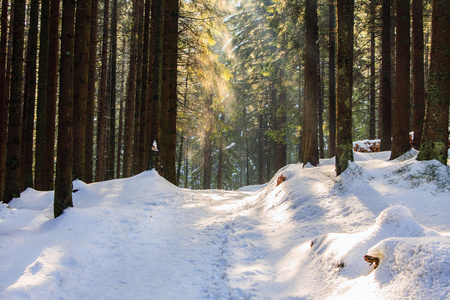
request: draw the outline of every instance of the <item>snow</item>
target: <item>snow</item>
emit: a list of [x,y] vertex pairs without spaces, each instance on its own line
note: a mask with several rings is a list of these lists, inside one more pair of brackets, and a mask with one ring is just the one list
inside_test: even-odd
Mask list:
[[[53,218],[53,192],[44,192],[28,189],[8,205],[0,206],[0,299],[450,299],[450,170],[436,161],[420,162],[416,160],[417,152],[411,151],[397,160],[389,161],[390,152],[355,153],[355,161],[341,176],[335,177],[334,159],[321,160],[320,167],[304,167],[300,164],[285,166],[266,184],[247,187],[234,191],[180,189],[167,182],[154,171],[148,171],[130,178],[87,184],[75,180],[74,206],[57,219]],[[363,258],[366,254],[380,258],[379,266],[375,269]],[[287,180],[276,187],[276,179],[281,172]]]

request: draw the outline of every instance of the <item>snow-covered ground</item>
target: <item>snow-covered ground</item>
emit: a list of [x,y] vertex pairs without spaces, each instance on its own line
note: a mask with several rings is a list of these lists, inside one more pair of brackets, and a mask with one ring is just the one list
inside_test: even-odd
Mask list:
[[[436,162],[418,162],[411,155],[389,162],[389,152],[365,154],[355,153],[355,161],[345,173],[336,178],[333,159],[321,160],[321,166],[303,168],[300,164],[284,167],[267,185],[247,187],[239,191],[195,191],[177,188],[164,180],[152,170],[130,178],[89,184],[75,181],[74,206],[57,219],[53,219],[53,192],[41,192],[29,189],[8,205],[0,205],[0,299],[450,299],[450,170]],[[363,259],[366,254],[380,259],[377,270]],[[287,180],[276,187],[276,179],[281,172]]]

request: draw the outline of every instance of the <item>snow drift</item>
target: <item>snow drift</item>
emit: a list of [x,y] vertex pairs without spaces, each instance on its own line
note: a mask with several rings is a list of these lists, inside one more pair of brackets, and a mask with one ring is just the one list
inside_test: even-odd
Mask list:
[[[450,189],[449,168],[435,162],[417,162],[414,152],[390,162],[388,152],[355,154],[355,162],[339,177],[334,176],[334,160],[322,160],[319,167],[289,165],[281,170],[266,185],[247,187],[239,191],[195,191],[177,188],[152,171],[129,178],[90,184],[74,181],[74,206],[57,219],[53,219],[53,192],[42,192],[29,189],[8,205],[0,205],[0,298],[5,299],[359,299],[449,299],[450,265]],[[364,254],[379,258],[379,265],[376,269],[364,260]],[[276,178],[281,174],[287,178],[276,187]]]

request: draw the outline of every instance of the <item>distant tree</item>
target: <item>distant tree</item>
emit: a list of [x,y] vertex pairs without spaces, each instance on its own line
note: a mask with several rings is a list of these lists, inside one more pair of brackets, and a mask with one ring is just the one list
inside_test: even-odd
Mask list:
[[381,117],[380,136],[381,140],[380,147],[381,151],[387,151],[391,149],[391,132],[392,134],[391,121],[391,53],[390,48],[391,40],[390,27],[391,29],[390,11],[391,0],[382,0],[382,10],[381,14],[382,30],[381,37],[382,41],[381,46],[382,47],[381,54],[381,96],[380,103]]
[[14,19],[13,26],[12,55],[11,87],[9,101],[9,119],[6,158],[6,177],[3,202],[8,203],[15,197],[19,197],[21,192],[20,165],[22,123],[21,119],[23,100],[23,91],[22,87],[23,81],[23,60],[24,40],[25,4],[25,0],[14,0]]
[[302,136],[302,158],[301,162],[305,164],[309,163],[315,166],[319,164],[319,160],[317,122],[317,109],[319,94],[318,95],[319,90],[317,86],[319,79],[319,59],[318,36],[317,0],[306,0],[305,17],[306,44],[305,53],[305,92],[303,125]]
[[61,51],[60,66],[60,81],[59,112],[57,151],[54,204],[54,214],[55,218],[61,215],[67,207],[73,207],[72,194],[72,180],[73,158],[73,92],[74,70],[74,30],[75,8],[75,0],[63,0],[62,11]]
[[410,11],[410,0],[397,0],[396,6],[397,10],[396,16],[396,71],[395,78],[396,82],[395,87],[394,112],[393,122],[391,155],[390,159],[394,159],[405,153],[410,149],[409,128],[411,112],[410,97]]
[[203,182],[202,189],[211,189],[211,180],[212,158],[212,145],[211,136],[212,132],[213,112],[212,108],[213,102],[213,94],[208,94],[205,104],[204,120],[205,120],[206,129],[204,137],[203,164]]
[[109,129],[108,133],[107,162],[106,179],[112,179],[116,176],[114,174],[115,169],[115,165],[116,137],[116,100],[117,96],[116,89],[117,56],[117,28],[118,24],[117,13],[117,0],[113,0],[112,5],[111,27],[110,42],[111,51],[110,54],[109,84],[108,97],[108,125]]
[[447,166],[448,156],[448,141],[449,135],[448,130],[449,124],[450,78],[450,17],[450,3],[445,0],[433,0],[432,5],[432,29],[431,52],[430,66],[428,86],[426,101],[426,109],[424,127],[418,160],[427,160],[436,159]]
[[336,154],[336,174],[339,175],[348,168],[349,161],[353,161],[352,130],[352,101],[353,79],[353,36],[354,14],[354,0],[337,0],[338,31],[337,39],[338,41],[337,67],[338,78],[337,83],[337,115]]
[[412,68],[413,76],[413,120],[414,142],[414,146],[416,149],[420,149],[420,144],[423,127],[423,121],[425,113],[425,101],[424,68],[424,43],[423,12],[423,0],[412,0],[412,32],[413,54]]

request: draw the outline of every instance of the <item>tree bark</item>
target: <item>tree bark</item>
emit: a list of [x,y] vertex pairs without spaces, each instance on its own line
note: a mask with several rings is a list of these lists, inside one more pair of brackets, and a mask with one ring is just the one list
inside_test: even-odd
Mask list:
[[108,134],[107,169],[106,174],[106,179],[111,179],[115,178],[115,162],[116,154],[115,156],[116,146],[116,83],[117,61],[117,0],[113,0],[111,22],[111,39],[110,43],[111,49],[110,59],[111,59],[109,72],[110,74],[110,79],[108,105],[109,114],[108,115],[108,125],[109,129]]
[[[152,22],[154,25],[154,52],[153,59],[151,100],[152,108],[152,116],[151,120],[147,120],[147,122],[151,122],[151,126],[147,126],[151,129],[151,139],[148,141],[151,146],[155,141],[158,146],[160,139],[160,111],[159,107],[161,102],[162,92],[162,86],[161,84],[162,80],[163,58],[163,49],[164,31],[163,27],[164,23],[164,17],[165,0],[152,0]],[[160,163],[158,151],[149,151],[150,156],[148,169],[155,169],[159,171]]]
[[1,21],[0,57],[0,202],[2,202],[4,193],[5,177],[6,146],[7,132],[8,98],[7,100],[8,90],[6,76],[7,71],[6,64],[7,50],[8,28],[8,0],[2,0]]
[[318,89],[317,85],[319,81],[318,25],[317,10],[317,0],[306,0],[305,21],[306,38],[305,55],[305,90],[304,111],[302,141],[302,159],[301,161],[304,165],[308,163],[315,166],[319,164],[318,137],[317,127],[318,125],[317,117],[318,101]]
[[420,143],[422,135],[423,125],[423,121],[425,114],[425,96],[424,73],[424,53],[423,20],[423,0],[412,0],[412,32],[413,54],[413,119],[414,141],[414,149],[420,149]]
[[396,23],[397,27],[396,38],[396,76],[394,107],[393,130],[391,155],[390,159],[394,159],[402,155],[410,149],[409,128],[411,112],[410,97],[410,0],[397,0],[397,16]]
[[332,157],[335,156],[336,138],[336,74],[335,70],[336,58],[335,54],[336,40],[336,18],[335,5],[332,0],[329,4],[329,146],[328,157]]
[[[22,145],[21,162],[21,171],[22,189],[29,187],[33,187],[33,147],[34,125],[34,117],[36,101],[36,79],[38,32],[39,8],[39,0],[33,0],[30,4],[30,22],[29,26],[27,47],[24,94],[24,103],[22,117],[22,123],[23,125],[21,147]],[[46,10],[46,27],[48,29],[48,21],[49,13],[48,9],[44,9],[44,5],[43,4],[42,15],[44,19],[44,11]],[[41,22],[43,26],[41,27],[45,27],[44,22]]]
[[205,105],[205,123],[206,129],[204,137],[203,163],[203,182],[202,189],[211,189],[211,180],[212,158],[212,144],[211,140],[212,126],[212,116],[213,94],[208,94]]
[[138,0],[133,1],[133,22],[130,39],[130,58],[129,71],[127,83],[127,95],[125,105],[124,151],[123,164],[123,177],[130,177],[132,173],[132,163],[134,158],[133,155],[133,144],[135,132],[134,128],[135,118],[135,107],[136,85],[136,71],[137,73],[136,64],[138,51],[137,38],[139,24],[140,20],[138,10]]
[[390,0],[382,0],[382,12],[381,16],[382,20],[382,50],[381,83],[381,108],[381,124],[380,128],[381,132],[380,136],[381,140],[380,147],[380,151],[387,151],[391,149],[391,132],[392,134],[391,121],[391,59],[390,48],[391,40],[390,29],[391,25],[390,16]]
[[47,89],[46,112],[46,118],[45,149],[45,168],[45,190],[51,190],[54,188],[55,164],[55,144],[56,118],[58,83],[58,77],[59,41],[60,0],[51,0],[51,5],[49,31],[49,41]]
[[39,43],[40,41],[39,60],[39,75],[38,94],[36,114],[36,142],[35,165],[35,188],[38,190],[47,190],[46,183],[45,163],[46,129],[46,119],[47,97],[48,70],[49,32],[50,9],[49,8],[50,1],[46,0],[42,0],[42,6]]
[[86,128],[85,137],[86,141],[85,148],[85,182],[90,184],[93,180],[94,138],[94,118],[95,106],[96,80],[97,43],[98,11],[98,0],[91,0],[91,23],[90,27],[89,50],[88,75],[87,101],[86,112]]
[[100,85],[98,99],[98,111],[97,134],[97,155],[95,177],[95,181],[101,181],[105,179],[106,161],[105,157],[106,155],[106,149],[107,109],[107,102],[106,98],[107,88],[108,46],[109,9],[109,0],[105,0],[104,3],[103,29],[102,46],[101,73]]
[[350,161],[353,161],[352,132],[352,113],[353,65],[353,40],[354,6],[354,0],[337,0],[338,29],[338,45],[337,68],[338,77],[337,88],[337,116],[336,155],[336,174],[339,175],[347,169]]
[[419,160],[428,160],[435,159],[439,160],[442,164],[447,165],[448,159],[448,140],[449,136],[448,129],[449,123],[450,79],[450,20],[448,17],[450,14],[450,3],[445,0],[433,0],[432,17],[432,31],[431,52],[429,78],[426,102],[426,109],[424,127],[419,155]]
[[370,5],[370,45],[370,76],[369,99],[369,139],[376,139],[376,83],[376,72],[375,61],[376,57],[375,50],[375,34],[376,28],[375,24],[376,16],[376,0],[371,0]]
[[11,86],[9,102],[9,119],[6,158],[6,173],[4,195],[3,202],[8,203],[15,197],[19,197],[21,192],[20,165],[21,143],[22,121],[21,116],[23,101],[22,87],[23,79],[22,73],[23,69],[24,28],[25,16],[25,0],[14,0],[14,19],[13,26],[12,55]]
[[59,112],[57,151],[57,158],[55,184],[54,207],[54,214],[55,218],[61,215],[67,207],[73,207],[72,196],[73,144],[73,91],[74,69],[74,28],[75,6],[75,0],[63,0],[62,14],[61,50],[60,67],[60,81]]
[[73,130],[74,140],[74,157],[73,172],[74,178],[78,179],[85,180],[85,160],[86,138],[87,95],[88,87],[89,53],[89,49],[91,17],[91,0],[76,0],[76,7],[75,40],[74,51],[75,59],[77,66],[74,70],[74,126]]

